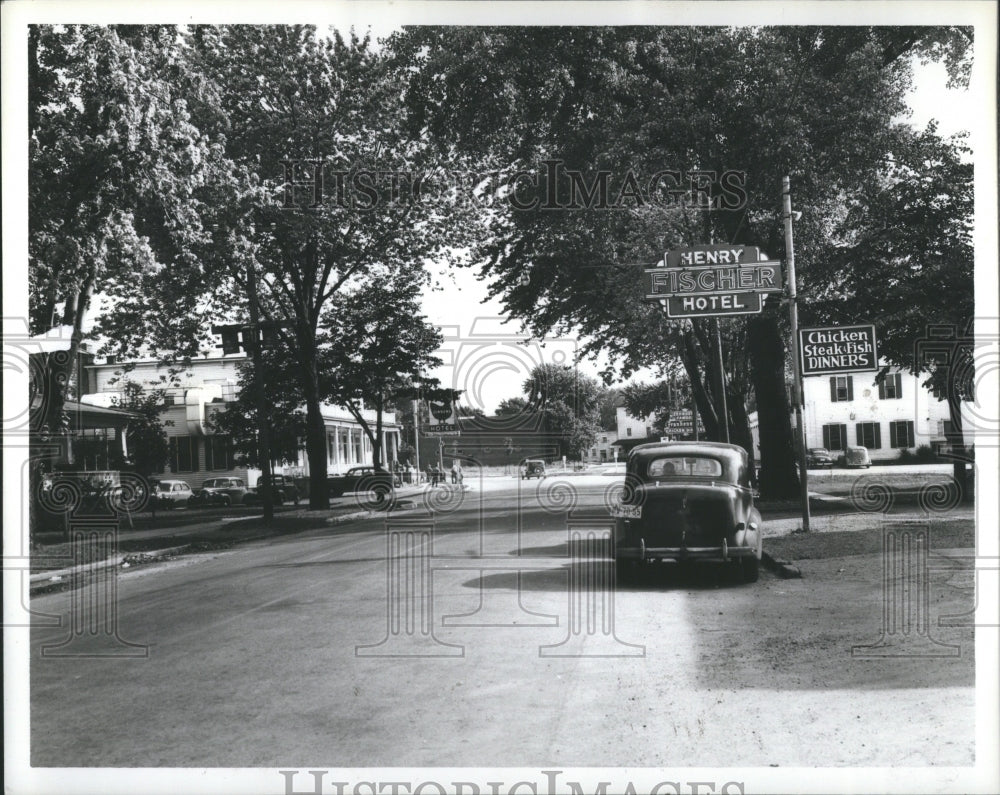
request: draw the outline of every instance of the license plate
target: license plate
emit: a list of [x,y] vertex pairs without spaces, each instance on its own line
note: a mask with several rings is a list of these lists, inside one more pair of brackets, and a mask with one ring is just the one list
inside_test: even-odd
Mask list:
[[621,503],[617,503],[610,507],[611,516],[616,518],[635,519],[641,519],[641,505],[629,505]]

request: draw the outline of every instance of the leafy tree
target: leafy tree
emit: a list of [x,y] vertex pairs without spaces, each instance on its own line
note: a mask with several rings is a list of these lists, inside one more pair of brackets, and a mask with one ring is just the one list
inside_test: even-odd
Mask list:
[[[196,193],[209,171],[209,143],[191,121],[183,77],[184,60],[175,27],[33,25],[29,27],[29,311],[31,328],[36,334],[60,323],[72,328],[69,355],[48,360],[58,371],[48,384],[47,416],[39,417],[40,424],[53,428],[73,380],[86,316],[93,296],[125,283],[134,287],[137,274],[164,267],[188,285],[197,278],[198,267],[191,254],[200,232]],[[176,305],[195,308],[181,293]]]
[[167,394],[165,389],[146,389],[140,384],[126,379],[121,387],[121,394],[112,400],[113,407],[131,412],[139,417],[129,422],[125,437],[129,463],[136,473],[146,477],[158,472],[162,472],[168,459],[169,451],[168,440],[164,428],[173,425],[173,421],[163,421],[160,415]]
[[[325,379],[357,385],[359,376],[353,359],[333,360],[324,347],[323,323],[340,296],[365,290],[371,280],[408,283],[428,258],[449,259],[460,240],[460,213],[436,201],[421,201],[414,183],[443,159],[419,141],[402,136],[401,77],[387,68],[383,55],[357,36],[321,35],[311,26],[193,26],[187,31],[185,55],[200,89],[191,111],[209,139],[218,162],[215,181],[205,189],[202,221],[209,234],[198,253],[211,277],[187,289],[195,295],[199,309],[182,317],[202,327],[181,338],[163,321],[161,307],[172,306],[181,286],[165,269],[148,275],[140,283],[144,303],[123,301],[113,308],[106,326],[119,347],[132,348],[161,341],[171,352],[188,355],[211,344],[203,325],[206,315],[220,322],[246,322],[249,295],[259,297],[262,321],[276,323],[285,359],[278,370],[303,407],[306,448],[311,472],[325,472],[326,434],[320,405],[333,392],[325,387]],[[310,508],[327,506],[326,478],[310,478]]]
[[[339,296],[325,316],[316,338],[319,378],[318,388],[321,402],[345,407],[357,421],[372,445],[374,466],[383,466],[380,442],[385,412],[400,404],[417,382],[434,388],[436,381],[422,377],[421,372],[441,364],[434,354],[441,344],[440,332],[426,322],[419,305],[419,281],[386,285],[375,279],[356,290]],[[249,359],[241,368],[239,397],[235,403],[217,415],[214,424],[219,432],[229,435],[246,462],[259,466],[258,431],[260,421],[255,390],[263,388],[268,412],[265,418],[271,430],[271,453],[274,460],[296,461],[302,440],[309,431],[305,397],[297,376],[298,358],[280,343],[263,354],[263,380],[258,375]],[[365,414],[366,407],[376,411],[374,426]]]
[[622,389],[622,397],[626,411],[631,416],[637,419],[642,419],[654,414],[654,428],[657,433],[663,434],[673,406],[674,394],[670,383],[665,380],[652,383],[639,382],[627,385]]
[[[901,137],[884,172],[863,191],[849,198],[843,220],[833,229],[832,244],[815,262],[811,276],[815,284],[827,288],[808,308],[810,322],[846,324],[857,320],[857,306],[862,306],[876,327],[879,356],[895,366],[927,376],[927,384],[949,402],[952,427],[957,438],[962,430],[961,401],[973,398],[975,371],[972,361],[972,322],[974,315],[974,253],[971,237],[973,210],[973,167],[962,141],[941,141],[931,130]],[[955,482],[965,487],[965,461],[955,460]],[[886,368],[875,379],[884,377]]]
[[520,396],[516,396],[511,398],[506,398],[500,401],[495,411],[495,416],[517,416],[527,411],[529,407],[526,399]]
[[523,386],[528,406],[537,406],[543,415],[544,426],[548,432],[557,435],[561,455],[574,459],[579,458],[585,450],[592,446],[600,429],[599,420],[599,408],[600,386],[597,380],[581,374],[574,368],[550,363],[537,365]]
[[600,428],[603,430],[615,430],[617,427],[617,408],[621,395],[621,390],[613,388],[606,387],[601,389],[599,401]]
[[[361,426],[372,444],[374,466],[382,466],[380,443],[384,410],[401,394],[410,390],[415,382],[422,380],[421,373],[440,365],[441,361],[433,354],[439,349],[443,339],[438,329],[429,325],[420,311],[420,279],[383,283],[375,273],[375,278],[356,291],[342,296],[324,317],[326,343],[320,352],[321,363],[329,362],[331,378],[323,380],[321,388],[324,399],[346,407]],[[376,411],[376,422],[374,430],[361,412],[366,404]]]
[[[902,126],[912,58],[946,58],[956,80],[962,80],[969,42],[966,30],[936,28],[567,28],[413,29],[394,38],[397,57],[413,71],[408,97],[412,129],[434,133],[444,144],[479,154],[486,168],[500,168],[501,182],[520,171],[540,178],[517,180],[516,209],[502,191],[479,252],[485,277],[510,314],[525,320],[535,334],[576,330],[591,340],[590,350],[607,349],[625,377],[637,367],[682,360],[710,437],[718,438],[724,422],[737,442],[749,436],[745,405],[753,392],[760,412],[763,492],[769,496],[795,495],[798,489],[789,416],[785,318],[779,300],[771,299],[760,317],[719,322],[726,349],[728,418],[721,416],[710,323],[668,320],[641,299],[639,265],[653,265],[667,248],[710,241],[755,243],[773,258],[784,255],[780,194],[781,176],[792,176],[796,207],[806,213],[796,230],[802,296],[809,296],[808,259],[800,253],[821,248],[847,197],[856,193],[880,172]],[[627,174],[653,175],[667,169],[676,173],[707,172],[694,186],[681,177],[675,194],[637,190]],[[743,171],[745,195],[735,206],[704,201],[705,194],[720,197],[721,174]],[[569,206],[574,170],[595,197]],[[550,178],[558,160],[563,176]]]

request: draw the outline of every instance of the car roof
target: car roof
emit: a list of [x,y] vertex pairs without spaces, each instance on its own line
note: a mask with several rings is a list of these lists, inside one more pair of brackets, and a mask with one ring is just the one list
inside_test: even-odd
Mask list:
[[630,455],[640,458],[647,459],[667,453],[679,455],[722,455],[723,457],[736,456],[743,457],[748,455],[745,449],[737,445],[708,441],[704,442],[660,442],[643,444],[633,448]]

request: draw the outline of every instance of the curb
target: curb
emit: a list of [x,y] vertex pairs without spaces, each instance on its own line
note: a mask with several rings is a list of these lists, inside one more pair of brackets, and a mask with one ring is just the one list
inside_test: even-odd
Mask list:
[[[371,518],[375,518],[386,515],[386,511],[368,510],[361,510],[355,512],[328,517],[323,522],[329,526],[334,526],[357,520]],[[416,507],[416,501],[403,499],[396,503],[394,507],[394,512],[402,510],[408,510]]]
[[190,548],[194,544],[191,543],[173,547],[136,552],[122,553],[112,558],[96,561],[80,566],[34,573],[29,576],[29,588],[38,588],[102,568],[119,568],[131,558],[139,556],[145,556],[153,559],[182,553]]
[[770,570],[783,579],[801,578],[801,573],[799,569],[791,563],[780,558],[776,558],[766,551],[762,551],[761,562]]

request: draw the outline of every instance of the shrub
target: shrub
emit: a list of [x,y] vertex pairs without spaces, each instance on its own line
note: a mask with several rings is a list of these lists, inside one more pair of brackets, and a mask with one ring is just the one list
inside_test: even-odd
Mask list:
[[899,451],[898,456],[898,463],[912,463],[916,461],[916,457],[908,448],[904,448]]
[[928,445],[921,445],[916,450],[915,457],[918,462],[923,463],[930,463],[938,460],[935,451]]

